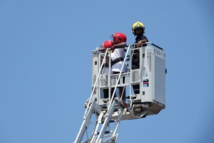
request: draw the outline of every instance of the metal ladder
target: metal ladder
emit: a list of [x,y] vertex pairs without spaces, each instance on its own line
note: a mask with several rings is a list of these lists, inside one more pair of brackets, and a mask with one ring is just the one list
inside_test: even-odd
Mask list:
[[[106,110],[102,109],[102,107],[97,104],[94,99],[92,100],[93,93],[95,90],[95,86],[92,90],[91,95],[88,101],[87,102],[86,109],[81,127],[75,140],[74,143],[116,143],[117,140],[119,135],[116,132],[119,126],[121,119],[122,115],[126,113],[127,109],[122,100],[122,99],[115,98],[111,98],[109,102],[107,104],[107,108]],[[96,119],[95,120],[94,127],[91,133],[91,135],[88,135],[88,131],[89,127],[92,122],[92,115],[94,114]],[[99,72],[95,82],[96,86],[99,81],[99,77],[100,77],[101,70],[104,64],[104,61],[102,61],[101,67],[99,70]],[[123,71],[120,71],[119,76],[114,89],[113,94],[114,95],[116,91],[122,72]],[[126,54],[123,63],[121,70],[123,68],[126,60],[131,46],[128,46]],[[118,116],[117,119],[111,120],[112,116],[114,112],[118,112]],[[108,48],[105,53],[104,59],[106,57],[109,50]],[[111,131],[110,126],[111,124],[111,127],[114,122],[114,126],[112,130]],[[87,139],[84,141],[82,141],[85,135]]]

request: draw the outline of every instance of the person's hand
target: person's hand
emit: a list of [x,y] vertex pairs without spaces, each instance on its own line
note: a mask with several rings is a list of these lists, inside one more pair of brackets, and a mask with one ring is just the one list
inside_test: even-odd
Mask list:
[[106,57],[106,63],[110,62],[109,61],[109,57],[107,55]]
[[113,46],[109,48],[112,50],[116,47],[113,45]]
[[138,46],[136,47],[141,47],[143,43],[144,42],[140,41],[136,44]]
[[137,47],[139,47],[144,46],[142,45],[148,41],[146,40],[140,40],[139,42],[138,40]]

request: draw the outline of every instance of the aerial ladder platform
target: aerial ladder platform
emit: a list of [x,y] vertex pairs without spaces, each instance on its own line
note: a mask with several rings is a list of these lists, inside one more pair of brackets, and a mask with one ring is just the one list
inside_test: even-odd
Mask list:
[[[122,73],[122,71],[117,74],[111,74],[111,59],[109,58],[108,70],[109,70],[108,74],[102,72],[105,66],[105,60],[107,56],[111,57],[112,50],[107,49],[105,53],[100,52],[99,47],[92,51],[92,91],[90,96],[85,105],[86,110],[84,115],[82,124],[75,140],[74,143],[116,143],[119,135],[117,131],[121,121],[125,120],[129,120],[138,119],[144,118],[150,115],[155,115],[159,113],[162,109],[165,109],[165,76],[166,72],[165,63],[165,54],[163,48],[160,47],[152,43],[148,42],[145,45],[139,48],[135,48],[134,45],[128,45],[125,47],[126,53],[123,59],[123,64],[121,69],[126,65],[129,71]],[[120,90],[118,90],[122,88],[122,94]],[[109,96],[106,96],[106,91]],[[136,68],[136,62],[138,66]]]

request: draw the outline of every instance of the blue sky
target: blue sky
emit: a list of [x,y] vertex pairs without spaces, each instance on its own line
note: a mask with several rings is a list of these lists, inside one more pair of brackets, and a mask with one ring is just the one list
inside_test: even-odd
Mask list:
[[213,102],[214,98],[213,87],[214,58],[213,56],[214,22],[213,9],[214,3],[210,0],[191,0],[169,1],[171,0],[157,1],[153,0],[147,1],[134,0],[130,1],[114,0],[105,1],[95,0],[91,1],[51,0],[41,0],[33,1],[21,0],[17,1],[13,0],[0,0],[0,118],[0,143],[69,143],[74,141],[82,122],[84,111],[84,104],[86,100],[90,95],[91,87],[91,51],[109,38],[112,33],[120,31],[126,34],[128,38],[128,44],[132,44],[135,41],[131,29],[132,24],[136,21],[141,21],[145,24],[146,30],[145,34],[150,41],[165,49],[166,57],[166,64],[168,71],[166,78],[166,109],[162,111],[157,115],[148,117],[140,120],[126,121],[120,122],[118,143],[131,143],[155,142],[166,143],[170,142],[177,143],[213,143],[214,122]]

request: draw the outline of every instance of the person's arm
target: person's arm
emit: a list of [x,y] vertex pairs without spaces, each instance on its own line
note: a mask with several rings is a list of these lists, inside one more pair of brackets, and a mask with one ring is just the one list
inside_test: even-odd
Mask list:
[[122,43],[114,44],[111,48],[111,49],[122,48],[120,47],[125,48],[126,47],[126,43],[124,42],[120,42]]
[[136,47],[140,47],[147,42],[148,42],[148,40],[146,36],[144,35],[142,35],[139,41],[138,42],[137,44],[136,42]]
[[145,39],[138,41],[137,46],[138,47],[140,47],[145,43],[149,41],[146,39]]

